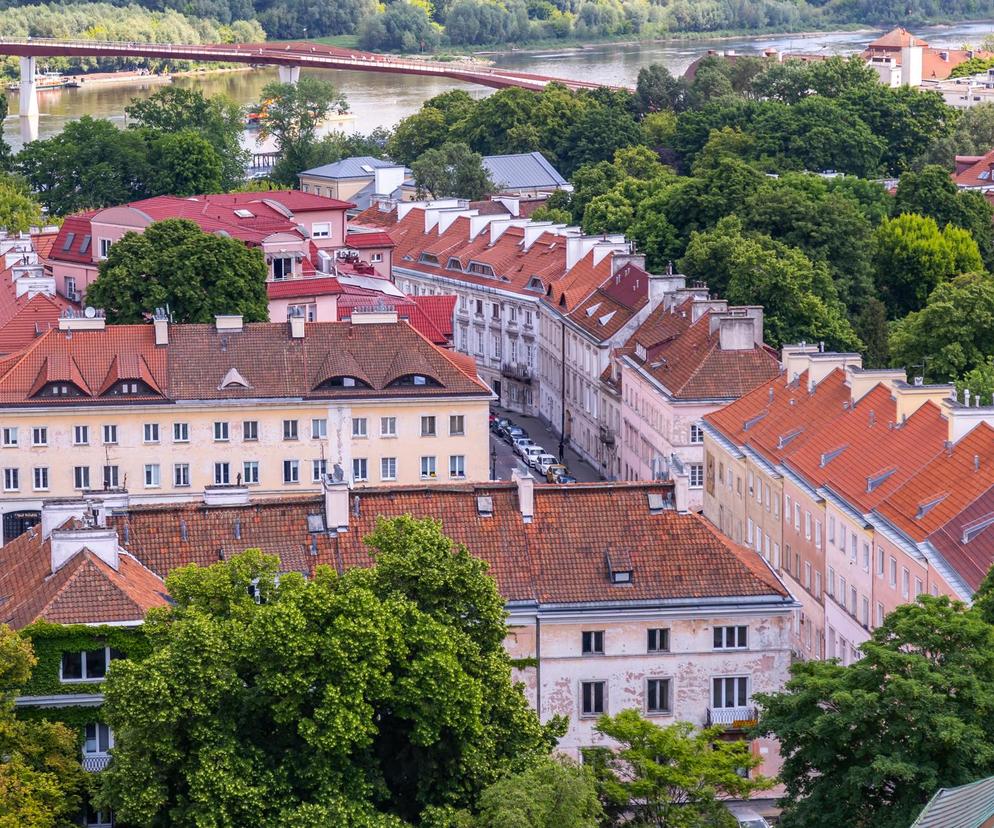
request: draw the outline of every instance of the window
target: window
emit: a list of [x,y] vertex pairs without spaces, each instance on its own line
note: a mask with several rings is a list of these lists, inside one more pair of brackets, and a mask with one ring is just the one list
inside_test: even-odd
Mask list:
[[863,567],[864,571],[868,573],[870,570],[870,544],[864,541],[863,546]]
[[113,828],[114,824],[112,811],[108,810],[97,810],[89,803],[87,803],[83,825],[87,828]]
[[354,458],[352,462],[352,470],[353,480],[357,482],[368,480],[367,458]]
[[698,463],[696,464],[689,464],[688,468],[689,472],[689,488],[702,488],[704,484],[704,468],[703,464]]
[[230,470],[230,464],[227,462],[215,462],[214,467],[214,485],[229,485],[231,481]]
[[18,427],[6,427],[2,429],[2,444],[6,447],[16,447],[18,444]]
[[421,436],[436,436],[436,417],[432,415],[421,416]]
[[312,419],[311,424],[311,435],[312,439],[324,439],[327,435],[327,419]]
[[714,649],[743,649],[747,647],[747,626],[719,626],[714,628],[713,633],[713,643]]
[[383,254],[378,252],[376,253],[372,253],[370,257],[370,263],[372,264],[381,263],[383,260]]
[[229,441],[229,423],[226,421],[215,421],[213,424],[213,439],[217,442],[225,442]]
[[878,577],[883,577],[884,573],[884,551],[882,547],[877,547],[876,554],[876,573]]
[[295,460],[285,460],[283,463],[283,482],[286,484],[294,484],[299,483],[299,461]]
[[902,596],[906,601],[910,596],[910,571],[906,568],[902,568]]
[[283,439],[286,441],[293,441],[298,440],[298,421],[294,419],[283,420]]
[[810,590],[811,586],[811,572],[812,574],[811,565],[809,562],[805,561],[804,564],[804,588]]
[[103,425],[102,430],[102,437],[104,445],[113,445],[118,443],[118,433],[116,425]]
[[259,461],[243,461],[243,480],[246,485],[255,484],[259,483]]
[[119,485],[119,467],[116,465],[105,465],[102,470],[103,474],[103,485],[105,489],[117,488]]
[[810,512],[806,511],[804,513],[804,533],[807,540],[811,540],[811,531],[812,525],[811,516]]
[[646,712],[659,714],[671,712],[670,698],[670,679],[666,678],[649,678],[646,683]]
[[259,441],[259,436],[258,421],[243,421],[243,441]]
[[145,464],[144,469],[144,479],[146,488],[156,488],[160,486],[160,466],[157,464]]
[[436,477],[436,458],[433,456],[421,456],[421,479],[430,479]]
[[889,559],[889,584],[892,588],[896,587],[897,579],[897,561],[892,555]]
[[367,418],[361,417],[353,417],[351,421],[352,423],[352,434],[353,438],[367,438]]
[[312,225],[312,230],[311,234],[312,238],[328,238],[331,234],[331,224],[326,222],[324,223],[316,223]]
[[599,654],[604,654],[604,631],[583,631],[581,635],[582,654],[586,655]]
[[106,756],[113,745],[113,738],[111,730],[106,724],[100,723],[90,723],[85,726],[85,734],[83,750],[84,756]]
[[90,487],[90,471],[89,467],[83,466],[76,466],[74,469],[74,488],[82,490],[89,489]]
[[843,608],[845,608],[847,597],[846,590],[847,592],[847,583],[845,577],[839,575],[839,588],[836,598]]
[[916,577],[915,580],[915,586],[914,597],[917,598],[923,591],[923,584],[921,580]]
[[87,445],[89,442],[89,437],[88,426],[82,425],[77,425],[73,427],[73,445]]
[[397,462],[395,457],[385,457],[381,459],[381,469],[380,474],[381,480],[388,481],[396,480],[397,472]]
[[669,652],[669,628],[650,628],[647,632],[647,651],[650,653]]
[[691,424],[690,429],[690,444],[700,444],[704,442],[704,433],[702,427],[696,424]]
[[606,690],[606,681],[585,681],[581,683],[581,717],[592,717],[601,715],[605,712]]
[[98,241],[99,258],[103,259],[107,258],[112,241],[110,239],[100,238]]
[[799,504],[795,500],[794,509],[794,527],[795,531],[800,531],[801,515],[801,509]]
[[850,586],[850,599],[849,612],[854,616],[856,615],[858,598],[858,594],[856,586]]
[[822,533],[822,525],[821,521],[815,520],[815,545],[817,549],[821,549]]
[[854,530],[850,535],[850,556],[851,560],[855,562],[857,559],[857,551],[858,539]]
[[835,520],[834,516],[830,516],[828,522],[828,540],[831,544],[835,542]]
[[293,260],[289,257],[274,257],[272,261],[272,269],[274,281],[281,281],[287,279],[292,273]]
[[450,415],[449,420],[449,432],[450,436],[461,436],[465,434],[464,423],[464,415]]
[[877,601],[875,610],[876,618],[876,626],[882,625],[884,621],[884,608],[882,603],[878,602]]
[[32,446],[47,446],[48,442],[48,438],[47,427],[34,427],[32,430]]
[[834,597],[835,593],[835,571],[833,567],[829,567],[828,570],[827,593],[829,596]]
[[745,707],[748,703],[748,677],[738,676],[734,677],[718,677],[713,679],[713,686],[712,703],[713,708],[726,708]]
[[869,627],[869,599],[863,596],[862,601],[861,623],[865,626]]
[[19,469],[15,468],[4,468],[4,491],[17,491],[19,488]]
[[449,459],[449,476],[453,478],[465,478],[466,474],[465,469],[465,455],[452,455]]
[[145,423],[143,427],[143,439],[145,443],[159,443],[159,425],[156,423]]
[[382,437],[392,437],[396,436],[396,417],[380,417],[380,432]]
[[820,598],[822,590],[822,577],[821,572],[816,570],[815,572],[814,581],[815,586],[814,593],[816,598]]
[[174,464],[173,483],[175,487],[186,487],[190,486],[190,470],[188,464]]
[[[173,424],[173,441],[176,443],[184,443],[189,442],[189,424],[185,422],[177,422]],[[220,423],[215,423],[215,439],[218,439],[217,434],[217,428]],[[225,429],[227,433],[227,423],[224,423]]]
[[33,469],[33,488],[36,490],[48,490],[49,486],[49,471],[48,467],[37,467]]
[[83,651],[63,652],[61,661],[60,674],[60,680],[64,682],[101,680],[105,678],[111,660],[120,657],[119,652],[108,647],[102,647],[94,650]]

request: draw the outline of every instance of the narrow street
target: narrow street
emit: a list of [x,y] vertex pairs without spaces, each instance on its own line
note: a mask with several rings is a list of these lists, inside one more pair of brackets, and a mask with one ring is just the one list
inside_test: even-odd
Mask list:
[[[526,431],[531,439],[547,450],[549,454],[558,456],[559,437],[538,418],[526,416],[497,407],[491,407],[496,416],[508,419]],[[498,480],[510,480],[512,470],[530,474],[536,481],[546,482],[544,477],[527,466],[514,452],[510,444],[492,432],[490,433],[491,451],[496,451],[495,475]],[[568,446],[565,451],[565,462],[572,476],[580,482],[595,482],[603,479],[595,469],[584,461]]]

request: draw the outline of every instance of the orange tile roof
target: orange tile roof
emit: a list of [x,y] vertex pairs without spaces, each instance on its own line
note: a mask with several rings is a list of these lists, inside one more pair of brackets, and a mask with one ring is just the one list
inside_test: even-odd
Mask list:
[[964,168],[961,172],[954,174],[953,179],[959,187],[994,187],[994,180],[992,180],[992,169],[994,169],[994,149],[976,158]]
[[915,36],[902,27],[895,27],[869,44],[869,49],[893,50],[899,50],[902,48],[912,46],[920,46],[924,47],[929,46],[927,42]]

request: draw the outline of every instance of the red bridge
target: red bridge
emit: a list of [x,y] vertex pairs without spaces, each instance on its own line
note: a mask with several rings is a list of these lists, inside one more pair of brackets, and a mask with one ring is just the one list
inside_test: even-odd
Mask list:
[[495,88],[516,87],[538,91],[554,81],[574,90],[597,88],[604,85],[595,82],[523,73],[461,61],[446,62],[405,58],[308,43],[203,44],[195,45],[76,40],[70,41],[39,38],[16,39],[0,37],[0,54],[21,57],[21,114],[37,113],[37,104],[32,105],[28,98],[34,99],[35,59],[55,56],[124,57],[215,62],[233,62],[257,65],[275,65],[280,67],[280,81],[295,83],[301,68],[350,70],[445,77]]

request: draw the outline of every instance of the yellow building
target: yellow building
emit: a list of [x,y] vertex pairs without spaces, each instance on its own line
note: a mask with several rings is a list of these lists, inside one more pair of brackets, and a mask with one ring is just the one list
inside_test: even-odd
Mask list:
[[63,319],[24,350],[0,362],[0,496],[4,543],[38,521],[42,500],[96,490],[127,489],[133,502],[172,502],[200,489],[220,500],[246,488],[256,495],[320,491],[323,476],[338,471],[355,486],[488,480],[488,419],[491,390],[479,379],[472,359],[435,346],[391,312],[354,313],[351,322],[307,323],[300,317],[285,323],[243,324],[241,317],[218,317],[214,325],[171,325],[162,317],[147,325],[106,326],[101,318]]

